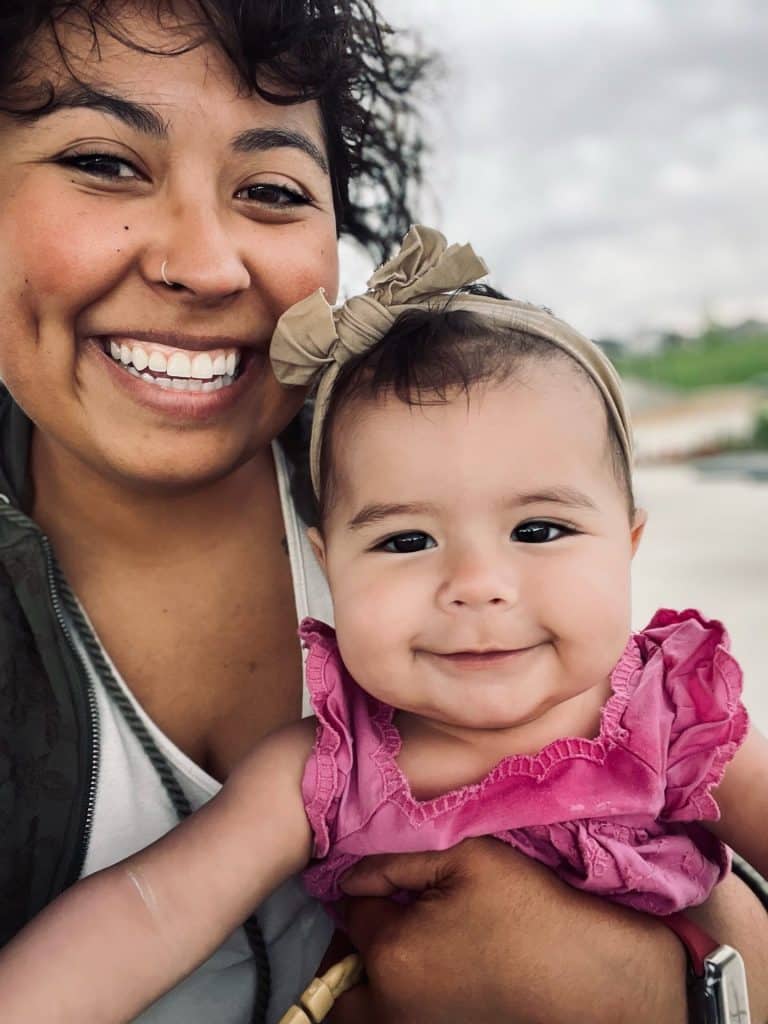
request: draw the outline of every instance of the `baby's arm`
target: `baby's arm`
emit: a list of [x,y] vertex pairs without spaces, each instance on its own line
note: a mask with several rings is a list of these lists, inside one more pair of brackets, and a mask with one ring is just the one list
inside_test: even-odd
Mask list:
[[4,1024],[19,1024],[43,1020],[50,1024],[104,1024],[128,1021],[204,961],[274,888],[305,865],[310,855],[310,830],[301,801],[300,778],[314,738],[314,719],[307,719],[268,737],[246,758],[212,801],[156,843],[117,865],[80,881],[47,908],[0,952],[0,1015]]
[[718,822],[706,822],[707,827],[742,856],[765,877],[768,878],[768,740],[751,724],[745,740],[728,766],[720,785],[712,792],[722,813]]

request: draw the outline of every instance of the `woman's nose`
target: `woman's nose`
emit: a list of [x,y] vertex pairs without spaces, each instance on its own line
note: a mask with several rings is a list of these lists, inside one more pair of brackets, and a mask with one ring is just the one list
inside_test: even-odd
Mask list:
[[465,555],[450,566],[440,590],[440,601],[446,609],[486,609],[490,607],[501,609],[516,604],[519,598],[519,582],[513,568],[492,554],[473,553]]
[[205,301],[220,301],[245,290],[251,285],[250,273],[233,235],[229,232],[219,213],[199,203],[190,202],[175,209],[169,216],[168,226],[163,235],[164,241],[159,243],[146,258],[145,277],[163,290],[174,290],[187,297]]

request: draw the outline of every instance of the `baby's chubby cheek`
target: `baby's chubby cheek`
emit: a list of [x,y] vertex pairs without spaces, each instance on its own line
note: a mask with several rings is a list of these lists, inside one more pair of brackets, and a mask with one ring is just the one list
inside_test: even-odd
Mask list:
[[576,642],[580,655],[578,661],[584,664],[585,676],[597,675],[604,679],[612,672],[620,658],[628,642],[631,630],[629,601],[622,602],[618,595],[613,605],[607,604],[599,610],[595,609],[594,615],[584,622]]
[[353,676],[357,677],[361,671],[365,673],[367,666],[371,666],[379,655],[381,643],[377,635],[377,627],[362,610],[349,607],[340,609],[337,601],[334,605],[335,626],[340,653],[345,664]]
[[353,677],[366,691],[381,699],[393,704],[396,690],[410,671],[412,658],[411,651],[411,632],[397,610],[377,603],[359,600],[334,604],[337,635],[341,657]]

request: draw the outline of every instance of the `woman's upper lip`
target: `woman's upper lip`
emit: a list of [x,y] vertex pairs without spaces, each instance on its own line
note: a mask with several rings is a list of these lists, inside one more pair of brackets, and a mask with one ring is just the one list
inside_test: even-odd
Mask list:
[[248,338],[226,335],[195,335],[174,331],[121,329],[117,330],[101,330],[87,332],[87,337],[126,342],[130,340],[192,351],[205,351],[226,348],[240,348],[253,347],[258,344],[258,339],[255,335]]

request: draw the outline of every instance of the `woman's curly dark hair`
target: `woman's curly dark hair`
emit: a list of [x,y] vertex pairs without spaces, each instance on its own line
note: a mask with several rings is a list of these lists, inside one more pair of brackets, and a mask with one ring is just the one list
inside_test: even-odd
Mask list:
[[[161,51],[171,56],[186,52],[208,40],[219,46],[231,62],[245,88],[276,104],[290,104],[312,99],[318,101],[323,119],[339,232],[351,235],[381,259],[386,257],[411,224],[410,203],[421,176],[422,143],[415,128],[413,87],[423,79],[430,59],[410,48],[377,14],[374,0],[191,0],[182,7],[196,13],[189,38],[177,48]],[[40,35],[48,31],[66,65],[66,54],[57,30],[63,18],[81,17],[93,34],[94,47],[98,47],[97,32],[104,31],[135,49],[146,49],[128,36],[118,14],[128,6],[124,0],[0,0],[0,112],[24,119],[42,115],[56,100],[52,84],[29,90],[30,59]],[[174,0],[142,0],[159,21],[174,12]]]

